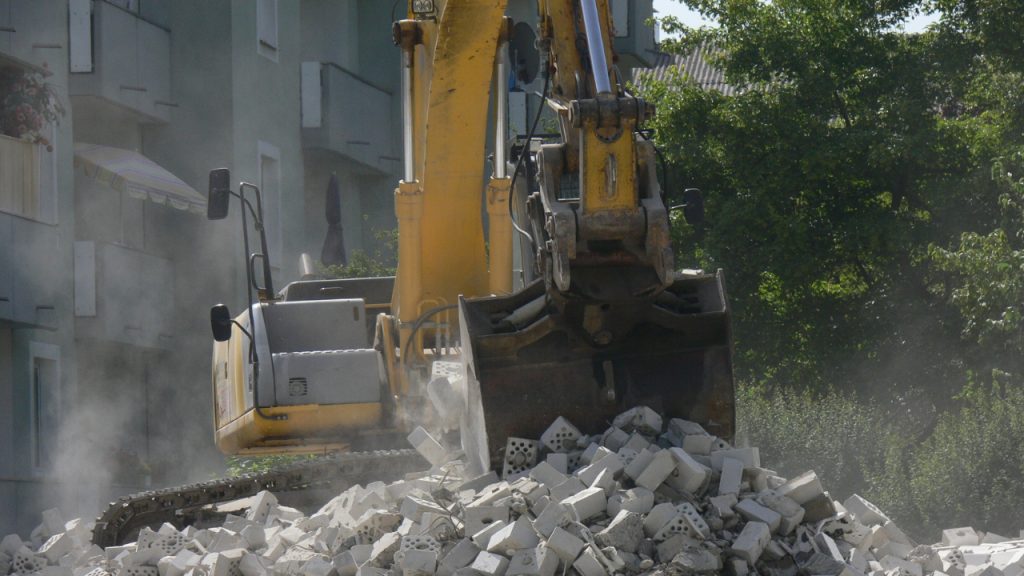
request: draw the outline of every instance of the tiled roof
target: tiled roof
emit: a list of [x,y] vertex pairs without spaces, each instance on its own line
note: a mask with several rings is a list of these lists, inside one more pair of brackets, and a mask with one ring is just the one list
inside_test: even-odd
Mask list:
[[727,96],[731,96],[739,92],[738,88],[726,82],[724,72],[708,62],[707,57],[714,49],[702,44],[687,55],[682,55],[658,53],[653,66],[648,69],[636,69],[634,80],[637,84],[643,84],[646,78],[652,78],[656,80],[665,80],[670,74],[670,70],[678,70],[682,75],[706,90],[716,90]]

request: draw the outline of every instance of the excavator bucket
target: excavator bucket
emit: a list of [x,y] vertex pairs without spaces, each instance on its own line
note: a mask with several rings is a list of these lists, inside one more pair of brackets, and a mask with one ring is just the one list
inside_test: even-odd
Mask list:
[[[730,317],[722,271],[712,274],[680,274],[664,292],[647,300],[592,303],[552,299],[541,280],[510,296],[460,299],[460,319],[466,382],[467,411],[463,425],[463,444],[470,465],[480,471],[492,468],[501,469],[507,437],[539,438],[558,416],[563,416],[588,435],[608,429],[615,415],[633,406],[647,405],[669,418],[677,417],[699,422],[712,434],[731,441],[735,424]],[[596,342],[587,330],[588,308],[594,306],[618,325],[620,335],[610,342]]]

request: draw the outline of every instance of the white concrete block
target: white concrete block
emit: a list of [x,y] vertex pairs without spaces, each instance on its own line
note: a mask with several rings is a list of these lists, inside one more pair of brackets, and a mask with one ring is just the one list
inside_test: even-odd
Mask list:
[[455,491],[460,492],[468,490],[478,491],[482,489],[498,483],[500,480],[496,472],[492,471],[488,471],[488,472],[465,481],[456,487]]
[[633,432],[627,441],[622,447],[623,448],[639,452],[644,449],[649,447],[651,445],[650,441],[639,432]]
[[532,479],[545,485],[549,490],[567,479],[567,475],[558,470],[550,463],[546,461],[538,464],[531,469],[529,476]]
[[468,506],[487,506],[496,505],[501,501],[511,495],[511,489],[508,481],[502,481],[482,488],[478,490],[476,497]]
[[437,552],[430,550],[423,550],[416,549],[405,551],[402,555],[400,566],[403,576],[427,576],[435,574],[437,567]]
[[670,502],[663,502],[655,505],[645,518],[643,525],[645,534],[649,537],[653,537],[657,533],[675,517],[679,514],[675,506]]
[[174,555],[161,558],[158,562],[158,570],[161,576],[182,576],[189,570],[199,565],[202,558],[202,556],[184,548]]
[[598,476],[589,485],[590,488],[598,488],[602,489],[607,497],[614,493],[615,489],[619,486],[611,470],[606,468],[600,472]]
[[739,495],[743,472],[743,463],[739,460],[731,458],[727,458],[723,460],[718,491],[719,496],[728,494]]
[[50,537],[58,534],[64,531],[65,520],[58,508],[52,508],[42,511],[42,517],[43,521],[42,525]]
[[595,553],[591,548],[587,548],[583,552],[572,565],[573,567],[580,576],[608,576],[607,572],[602,564],[597,558]]
[[613,517],[623,510],[626,510],[640,514],[647,514],[652,508],[654,504],[654,493],[650,490],[641,487],[637,487],[626,491],[619,491],[610,496],[608,502],[608,515]]
[[604,490],[600,488],[589,488],[562,500],[561,503],[568,508],[571,518],[579,522],[584,522],[606,512],[607,499]]
[[640,514],[624,510],[618,513],[606,527],[595,535],[595,540],[599,546],[604,547],[610,546],[618,550],[635,553],[644,537],[643,524],[643,518]]
[[743,463],[745,468],[760,468],[760,463],[759,450],[755,447],[737,448],[712,451],[710,455],[712,468],[717,471],[721,470],[722,463],[725,458],[731,458],[739,460]]
[[582,551],[585,546],[583,541],[567,531],[559,527],[555,529],[547,540],[546,544],[549,550],[553,551],[561,560],[567,564],[572,564]]
[[788,497],[780,495],[770,490],[762,493],[759,497],[762,504],[768,508],[776,512],[782,517],[777,532],[782,535],[788,535],[800,525],[805,515],[805,509]]
[[735,514],[734,507],[738,502],[737,497],[733,493],[720,496],[709,498],[710,509],[714,511],[720,518],[725,519],[732,518]]
[[36,555],[26,546],[22,545],[12,556],[11,567],[13,573],[30,574],[41,570],[46,567],[47,563],[45,558]]
[[895,523],[888,519],[882,526],[886,533],[890,541],[899,543],[912,545],[913,543],[905,533]]
[[561,501],[579,493],[587,488],[577,477],[567,477],[565,481],[550,489],[550,496],[553,501]]
[[302,567],[302,572],[304,576],[331,576],[335,573],[335,569],[332,563],[319,556],[317,556],[307,561]]
[[546,457],[545,461],[557,471],[564,475],[568,473],[568,455],[564,453],[549,453]]
[[620,457],[616,453],[611,453],[592,463],[576,471],[575,476],[586,485],[590,486],[601,472],[605,470],[610,471],[615,478],[623,471],[624,465]]
[[0,541],[0,552],[6,554],[10,557],[13,557],[17,551],[21,549],[25,544],[17,534],[9,534]]
[[885,571],[897,570],[900,576],[923,576],[923,569],[920,564],[891,556],[888,555],[881,558],[880,563]]
[[883,525],[890,519],[870,502],[855,493],[842,503],[843,505],[858,521],[866,526]]
[[575,448],[577,439],[581,437],[582,433],[573,424],[563,417],[558,417],[546,430],[541,436],[541,441],[547,448],[553,452],[569,452]]
[[568,509],[564,505],[559,502],[551,501],[536,518],[533,522],[533,526],[536,532],[545,538],[549,537],[556,527],[565,527],[570,521]]
[[781,515],[751,499],[744,499],[734,506],[734,510],[747,520],[761,522],[769,526],[771,531],[775,531],[779,526],[781,522]]
[[58,560],[73,549],[74,545],[70,536],[62,531],[56,533],[52,536],[38,549],[37,553],[43,556],[52,564],[56,564]]
[[675,462],[675,469],[665,481],[671,486],[679,491],[695,495],[701,488],[712,472],[693,458],[682,449],[674,447],[668,450]]
[[624,470],[625,475],[635,481],[650,464],[654,457],[655,452],[645,448],[637,453],[628,463]]
[[549,550],[543,543],[533,548],[517,551],[511,559],[505,576],[554,576],[559,562],[557,555]]
[[630,433],[635,430],[648,435],[656,435],[661,432],[662,424],[662,419],[660,415],[649,407],[643,406],[638,406],[625,411],[614,418],[612,425]]
[[370,556],[367,561],[370,565],[378,567],[387,567],[393,562],[394,554],[400,549],[401,537],[397,532],[389,532],[384,534],[375,542],[372,545]]
[[441,562],[442,567],[452,572],[470,565],[481,551],[469,538],[463,538],[444,556]]
[[764,550],[770,540],[772,531],[768,524],[758,521],[750,521],[744,527],[733,543],[730,549],[733,554],[743,559],[752,566],[757,562]]
[[492,536],[506,526],[508,522],[498,520],[487,525],[479,531],[475,533],[471,536],[471,539],[476,546],[482,550],[486,550]]
[[517,551],[536,547],[540,542],[539,537],[526,516],[520,516],[517,520],[493,534],[489,540],[486,551],[505,555],[510,557]]
[[432,501],[409,494],[403,499],[399,511],[402,516],[415,522],[420,522],[424,513],[429,512],[440,514],[447,514],[447,509]]
[[746,561],[740,558],[731,558],[725,563],[726,573],[730,576],[747,576],[750,572],[750,568]]
[[825,493],[819,479],[814,471],[808,471],[788,481],[775,490],[781,496],[786,496],[802,505]]
[[653,491],[657,489],[669,476],[675,469],[677,465],[676,461],[668,450],[663,450],[654,454],[650,462],[639,475],[635,480],[637,485]]
[[699,546],[700,542],[684,533],[677,533],[657,544],[656,549],[657,558],[661,562],[669,562],[678,554],[688,547]]
[[697,455],[710,455],[712,449],[714,445],[715,437],[705,434],[695,435],[691,434],[683,437],[682,447],[687,453]]
[[710,528],[692,505],[688,503],[684,503],[675,506],[675,515],[660,529],[653,536],[654,542],[660,542],[669,539],[677,534],[681,534],[698,540],[702,540],[710,536]]
[[[346,550],[333,557],[332,562],[339,576],[355,576],[359,568],[359,564],[356,560],[351,550]],[[243,565],[247,558],[254,555],[250,555],[243,558]]]
[[261,524],[265,523],[273,508],[277,506],[278,502],[276,497],[271,492],[263,490],[252,497],[251,504],[246,516],[250,520]]
[[601,436],[601,445],[616,453],[629,439],[630,435],[624,431],[614,426],[607,429]]
[[435,439],[422,427],[417,427],[407,436],[407,440],[416,450],[421,455],[433,466],[439,466],[449,460],[447,452],[436,439]]
[[721,573],[722,565],[722,561],[720,553],[715,553],[710,549],[702,547],[687,547],[671,559],[672,567],[680,571],[685,574],[714,574]]
[[976,531],[971,527],[962,527],[943,530],[942,535],[942,544],[946,546],[974,546],[979,544],[980,538]]
[[482,576],[504,576],[510,560],[502,555],[481,551],[469,567],[474,572]]
[[502,479],[512,479],[520,476],[528,472],[536,464],[539,451],[539,442],[525,438],[509,437],[506,442],[506,447],[502,475]]
[[507,522],[509,518],[509,510],[508,506],[503,505],[501,506],[470,506],[465,508],[464,520],[465,526],[465,533],[469,535],[473,535],[481,531],[488,525],[497,521]]

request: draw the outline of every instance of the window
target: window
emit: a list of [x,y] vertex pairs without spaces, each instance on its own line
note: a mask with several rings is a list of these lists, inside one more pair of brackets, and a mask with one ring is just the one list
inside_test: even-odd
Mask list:
[[272,265],[281,268],[283,254],[281,224],[280,157],[280,152],[278,148],[261,140],[258,144],[259,156],[259,184],[262,196],[264,220],[268,244],[269,258]]
[[259,53],[276,62],[277,61],[278,41],[278,5],[277,0],[257,0],[257,35],[258,39],[257,50]]
[[31,460],[32,468],[38,470],[46,470],[52,467],[57,453],[57,444],[61,421],[60,400],[60,374],[59,367],[60,351],[58,346],[33,342],[30,345],[30,387],[29,391],[30,411]]

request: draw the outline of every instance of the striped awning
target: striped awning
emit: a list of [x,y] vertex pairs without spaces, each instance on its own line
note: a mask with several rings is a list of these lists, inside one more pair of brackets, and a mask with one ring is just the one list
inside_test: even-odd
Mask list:
[[206,198],[173,174],[138,152],[106,146],[84,143],[74,143],[74,163],[76,168],[83,170],[86,175],[117,190],[139,199],[147,199],[156,203],[198,213],[206,213]]

